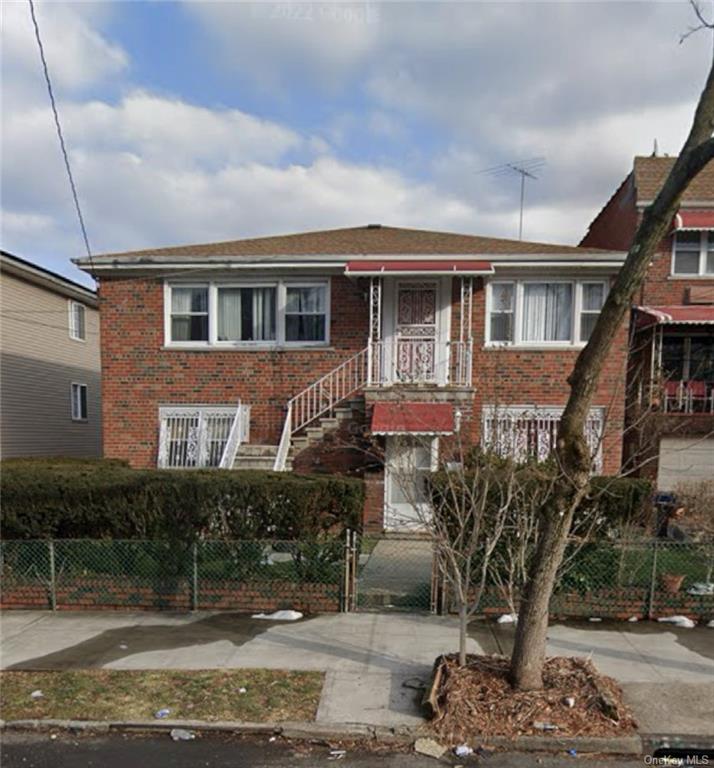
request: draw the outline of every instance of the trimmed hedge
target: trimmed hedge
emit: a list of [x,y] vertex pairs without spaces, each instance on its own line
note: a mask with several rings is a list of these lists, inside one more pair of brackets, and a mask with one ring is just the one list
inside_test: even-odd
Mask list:
[[360,525],[363,502],[363,483],[358,480],[333,476],[313,476],[255,471],[202,470],[198,471],[135,470],[120,461],[43,459],[39,460],[6,460],[1,465],[0,489],[3,510],[0,532],[4,538],[68,538],[176,539],[188,541],[204,536],[240,539],[293,539],[318,536],[323,533]]

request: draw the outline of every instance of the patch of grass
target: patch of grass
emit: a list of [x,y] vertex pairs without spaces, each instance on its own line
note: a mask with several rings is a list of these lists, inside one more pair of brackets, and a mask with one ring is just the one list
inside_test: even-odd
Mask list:
[[[128,720],[152,719],[156,710],[170,708],[169,719],[258,721],[311,720],[315,717],[323,683],[323,673],[255,669],[247,670],[226,670],[149,671],[133,670],[9,671],[0,673],[1,698],[0,713],[4,720],[29,719]],[[41,690],[44,695],[38,699],[31,699],[31,692]]]

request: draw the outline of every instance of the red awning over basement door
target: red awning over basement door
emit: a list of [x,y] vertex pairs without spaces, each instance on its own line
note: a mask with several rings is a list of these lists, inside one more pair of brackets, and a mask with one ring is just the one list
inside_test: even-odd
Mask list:
[[416,434],[430,435],[451,434],[455,431],[454,407],[450,404],[442,403],[408,402],[379,402],[374,405],[372,417],[371,430],[373,434]]

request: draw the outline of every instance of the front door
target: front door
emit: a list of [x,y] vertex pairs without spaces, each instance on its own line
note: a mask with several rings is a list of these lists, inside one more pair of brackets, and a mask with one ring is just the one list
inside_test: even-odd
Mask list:
[[423,529],[427,526],[430,506],[426,497],[426,475],[434,470],[437,446],[437,438],[422,436],[394,435],[387,438],[385,461],[385,504],[384,527],[390,531],[414,531]]
[[396,348],[394,358],[395,381],[405,383],[436,382],[437,352],[438,283],[434,281],[428,282],[397,282],[395,336]]

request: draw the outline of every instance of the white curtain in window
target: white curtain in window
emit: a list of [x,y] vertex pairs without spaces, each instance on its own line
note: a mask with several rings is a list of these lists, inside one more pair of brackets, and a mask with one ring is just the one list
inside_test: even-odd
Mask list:
[[253,335],[253,340],[275,340],[275,288],[257,288],[253,290],[253,305],[252,309]]
[[572,285],[567,283],[526,283],[524,287],[524,305],[522,331],[522,338],[526,341],[570,341],[572,322]]
[[218,290],[218,341],[236,341],[241,340],[242,336],[241,297],[241,288],[223,288]]
[[187,314],[193,312],[207,312],[207,288],[173,287],[171,292],[172,306],[172,313],[177,314]]
[[288,287],[287,294],[286,311],[289,313],[301,314],[324,313],[324,288],[320,286],[312,287]]

